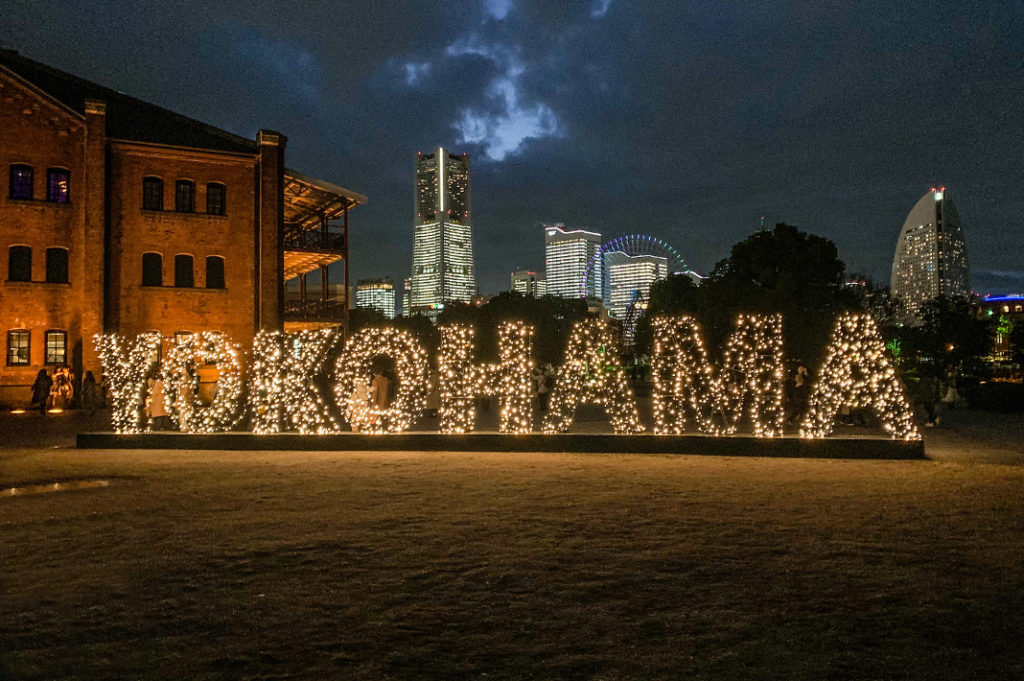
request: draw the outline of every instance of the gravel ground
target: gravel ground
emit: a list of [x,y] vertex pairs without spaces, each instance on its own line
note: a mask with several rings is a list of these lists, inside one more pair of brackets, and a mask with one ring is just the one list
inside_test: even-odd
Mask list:
[[[0,497],[0,676],[27,679],[325,679],[1024,679],[1024,467],[961,462],[992,457],[1016,460],[992,433],[966,451],[941,441],[933,461],[901,462],[659,456],[486,453],[361,453],[82,451],[65,448],[73,421],[7,416],[0,423],[0,489],[18,486],[25,494]],[[967,436],[953,426],[933,432]]]

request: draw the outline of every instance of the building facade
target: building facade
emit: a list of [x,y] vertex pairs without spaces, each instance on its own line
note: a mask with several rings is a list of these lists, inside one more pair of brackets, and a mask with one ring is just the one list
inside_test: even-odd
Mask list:
[[395,304],[395,290],[391,278],[379,278],[377,279],[363,279],[358,281],[355,300],[357,308],[375,309],[383,314],[389,319],[394,319],[396,315]]
[[[93,341],[94,335],[111,331],[130,336],[156,330],[170,340],[177,334],[206,330],[221,331],[247,347],[260,329],[280,329],[289,324],[345,326],[346,315],[290,317],[283,304],[283,281],[341,260],[347,273],[347,215],[364,197],[285,168],[286,137],[264,129],[254,140],[236,136],[28,59],[12,51],[0,50],[0,170],[7,178],[5,198],[0,203],[0,244],[6,269],[0,277],[0,323],[5,343],[5,360],[0,367],[0,404],[26,404],[37,371],[68,364],[78,381],[89,370],[99,380],[101,369]],[[328,221],[340,218],[342,226],[330,231]]]
[[601,247],[601,234],[585,230],[566,230],[563,223],[544,225],[545,241],[545,277],[547,294],[565,298],[592,298],[601,299],[603,295],[603,272],[600,263],[596,264],[584,290],[582,283],[591,262],[599,252]]
[[933,188],[917,202],[906,218],[898,239],[893,262],[890,286],[891,295],[903,301],[909,312],[916,315],[922,304],[939,296],[965,296],[970,292],[969,272],[963,233],[955,206],[946,188]]
[[410,304],[412,313],[434,316],[449,302],[470,302],[478,290],[474,262],[470,192],[470,159],[468,154],[453,154],[439,147],[433,154],[418,153],[414,163],[415,185],[414,209],[415,213],[412,281]]
[[526,270],[522,270],[511,273],[511,291],[530,297],[543,297],[546,293],[546,282],[544,277],[538,276],[537,272]]
[[608,281],[608,297],[604,303],[613,319],[625,320],[632,306],[635,310],[644,310],[649,299],[651,286],[655,281],[666,279],[669,271],[667,258],[653,255],[632,255],[619,251],[610,251],[604,257],[606,274]]

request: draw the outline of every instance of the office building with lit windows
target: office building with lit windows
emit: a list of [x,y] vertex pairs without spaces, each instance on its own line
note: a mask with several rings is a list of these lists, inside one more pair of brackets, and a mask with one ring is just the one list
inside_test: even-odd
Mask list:
[[544,277],[538,276],[537,272],[526,270],[522,270],[511,273],[511,290],[528,297],[543,297],[546,293],[546,282]]
[[923,303],[940,296],[956,296],[967,295],[970,289],[968,265],[963,233],[955,206],[946,188],[933,188],[916,203],[904,222],[897,244],[892,269],[890,291],[893,296],[903,301],[909,312],[916,314]]
[[377,279],[362,279],[358,281],[355,297],[357,308],[370,309],[375,309],[383,314],[389,319],[393,319],[395,315],[395,292],[393,283],[390,278],[381,278]]
[[410,299],[411,312],[435,317],[445,304],[452,301],[469,303],[477,292],[471,221],[470,186],[470,158],[468,154],[453,154],[439,147],[433,154],[418,153],[414,162],[415,179],[413,264]]
[[601,249],[601,234],[585,230],[566,230],[563,223],[544,225],[545,241],[545,270],[546,290],[548,295],[566,298],[594,298],[599,299],[603,297],[603,274],[600,262],[596,265],[584,292],[582,285],[589,264]]
[[606,275],[608,280],[608,296],[604,303],[610,314],[615,319],[625,319],[631,305],[644,310],[649,299],[651,286],[654,282],[668,277],[668,258],[651,255],[639,255],[633,256],[621,251],[613,251],[605,254],[604,258]]

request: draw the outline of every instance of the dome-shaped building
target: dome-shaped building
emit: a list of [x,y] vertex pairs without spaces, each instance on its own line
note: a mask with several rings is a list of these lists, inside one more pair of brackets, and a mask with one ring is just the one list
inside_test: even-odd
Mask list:
[[891,294],[903,301],[910,312],[917,313],[923,303],[940,296],[966,295],[970,291],[969,274],[964,238],[956,208],[946,189],[934,187],[918,201],[908,215],[900,233],[893,262],[890,287]]

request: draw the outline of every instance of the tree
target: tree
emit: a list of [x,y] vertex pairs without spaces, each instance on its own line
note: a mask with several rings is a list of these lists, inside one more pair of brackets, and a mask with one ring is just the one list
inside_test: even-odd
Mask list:
[[941,296],[922,304],[920,311],[921,325],[903,327],[904,347],[913,355],[920,358],[937,372],[950,366],[967,375],[977,373],[981,366],[981,358],[990,351],[992,343],[991,331],[989,322],[977,318],[970,298],[962,296],[952,298]]
[[[845,310],[861,308],[855,292],[842,285],[846,265],[838,258],[836,246],[827,239],[803,232],[790,225],[780,223],[771,231],[757,232],[732,247],[729,257],[716,264],[708,279],[697,286],[687,277],[674,276],[653,286],[648,315],[690,313],[702,324],[710,348],[722,347],[738,313],[783,313],[787,356],[799,359],[811,366],[816,365],[831,332],[836,315]],[[646,339],[646,325],[639,334]]]
[[477,355],[481,361],[496,361],[498,357],[497,330],[501,322],[518,320],[533,325],[535,330],[534,343],[534,358],[539,363],[559,364],[562,360],[566,341],[574,323],[587,317],[587,306],[583,299],[566,299],[549,296],[538,298],[524,296],[515,292],[505,292],[495,296],[483,305],[448,304],[439,316],[438,324],[461,323],[473,325],[476,329]]

